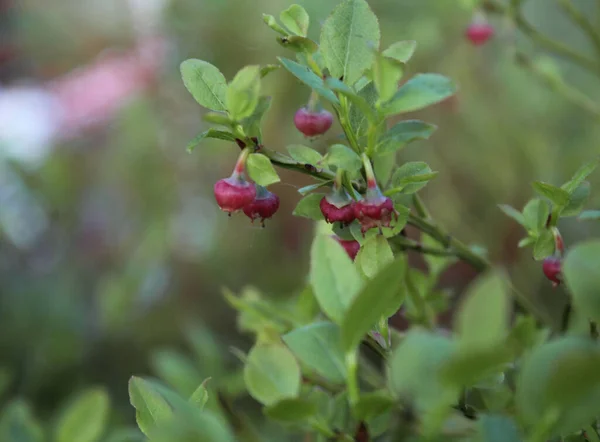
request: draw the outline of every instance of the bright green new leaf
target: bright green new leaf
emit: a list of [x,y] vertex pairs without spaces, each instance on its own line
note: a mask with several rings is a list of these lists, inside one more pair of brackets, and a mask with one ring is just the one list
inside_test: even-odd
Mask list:
[[297,216],[312,219],[312,220],[319,221],[324,219],[323,215],[320,209],[320,202],[324,196],[321,194],[310,194],[300,200],[293,212],[293,216]]
[[198,103],[207,108],[217,111],[227,111],[226,103],[227,83],[225,78],[218,68],[207,62],[196,59],[189,59],[181,63],[180,69],[184,85]]
[[338,78],[343,77],[343,81],[349,85],[353,85],[371,65],[374,59],[373,49],[379,49],[380,32],[377,18],[365,0],[343,0],[333,11],[323,25],[320,40],[321,50],[325,63],[333,77]]
[[310,70],[309,68],[286,58],[278,57],[278,59],[286,69],[302,82],[307,85],[323,98],[334,104],[339,104],[339,100],[331,90],[325,86],[323,79]]
[[5,405],[0,416],[0,440],[8,442],[42,442],[45,440],[43,428],[33,415],[30,406],[23,400],[18,399],[10,402]]
[[362,271],[365,276],[372,278],[395,258],[386,238],[382,235],[375,235],[368,238],[364,241],[360,250],[355,259],[355,261]]
[[547,183],[539,181],[535,181],[532,185],[534,190],[540,195],[550,200],[551,202],[560,207],[563,207],[567,205],[569,201],[569,193],[565,190]]
[[318,410],[316,404],[306,399],[295,398],[293,399],[284,399],[274,404],[264,408],[264,412],[267,417],[285,423],[297,423],[305,421],[317,414]]
[[380,390],[362,394],[361,395],[358,402],[354,405],[354,414],[357,419],[364,421],[374,418],[383,414],[392,409],[395,404],[395,400],[390,394],[390,393],[384,390]]
[[278,24],[274,16],[267,14],[262,14],[264,23],[276,32],[284,36],[288,36],[289,34],[285,29]]
[[362,165],[362,162],[358,154],[348,147],[342,144],[336,144],[329,147],[329,151],[327,155],[327,164],[351,172],[355,172],[361,169]]
[[[366,135],[369,127],[369,121],[374,122],[377,118],[374,108],[378,97],[377,91],[373,82],[370,82],[358,92],[358,95],[364,103],[353,102],[350,108],[349,117],[351,127],[355,131],[360,138]],[[370,118],[367,109],[371,109],[369,112],[373,115]]]
[[589,210],[581,213],[578,217],[579,220],[600,220],[600,210]]
[[203,132],[198,135],[187,144],[186,149],[190,153],[199,145],[201,141],[207,138],[218,139],[231,142],[235,141],[235,137],[232,133],[225,131],[213,129],[212,128]]
[[263,66],[262,66],[260,70],[260,77],[263,78],[267,76],[268,74],[277,70],[280,69],[281,65],[272,64],[268,64]]
[[249,176],[258,184],[265,187],[280,181],[280,179],[269,158],[262,154],[254,153],[249,156],[246,165]]
[[380,153],[392,153],[401,149],[409,143],[418,140],[425,140],[429,138],[437,128],[437,126],[417,120],[407,120],[398,123],[386,132],[381,138],[377,147],[377,151]]
[[402,189],[402,192],[406,194],[411,194],[416,192],[425,186],[427,182],[436,176],[438,172],[432,172],[431,168],[424,162],[409,162],[404,164],[395,171],[392,180],[393,185]]
[[293,4],[288,8],[280,13],[280,20],[289,31],[296,35],[306,37],[307,35],[309,24],[309,15],[301,5]]
[[460,309],[457,314],[455,328],[458,334],[460,347],[464,350],[475,350],[486,349],[503,341],[507,337],[510,312],[510,302],[506,277],[496,270],[478,278],[469,288]]
[[565,280],[573,299],[574,307],[577,311],[585,312],[586,316],[595,321],[600,322],[600,243],[599,239],[576,244],[568,253],[563,265],[563,273]]
[[509,205],[503,204],[499,204],[498,206],[506,215],[510,217],[514,220],[521,225],[526,227],[526,221],[524,215],[520,212],[511,206]]
[[236,75],[227,88],[226,99],[227,107],[231,118],[235,121],[239,121],[252,115],[258,104],[260,93],[260,66],[247,66],[241,69]]
[[268,345],[255,345],[249,353],[244,368],[244,378],[249,394],[264,405],[271,405],[281,400],[297,397],[300,391],[301,373],[299,365],[293,355],[285,346],[276,344]]
[[550,212],[549,204],[546,201],[538,199],[531,199],[525,206],[523,210],[523,214],[526,226],[528,230],[534,233],[538,233],[544,229]]
[[393,96],[398,89],[398,84],[403,74],[404,69],[402,64],[394,59],[386,57],[380,54],[375,54],[375,62],[373,66],[372,75],[374,83],[379,95],[379,102],[386,102]]
[[316,322],[294,330],[283,336],[282,339],[294,354],[301,362],[321,376],[333,383],[338,384],[344,384],[346,377],[346,367],[344,361],[344,354],[342,350],[340,334],[340,330],[338,326],[329,322]]
[[582,211],[590,196],[591,191],[589,182],[583,181],[570,195],[569,201],[566,206],[561,212],[560,216],[563,217],[577,216]]
[[576,190],[593,171],[597,168],[600,163],[600,157],[597,158],[583,165],[573,176],[569,181],[560,187],[571,194]]
[[248,137],[257,137],[259,140],[262,139],[262,121],[266,113],[269,109],[271,105],[271,97],[261,96],[255,109],[252,114],[248,117],[242,120],[242,126],[245,132]]
[[[302,187],[302,188],[298,189],[298,193],[302,195],[306,195],[312,192],[313,191],[325,186],[328,186],[332,184],[332,180],[329,180]],[[323,219],[322,215],[318,220]]]
[[96,388],[83,391],[63,412],[56,429],[56,442],[96,442],[101,438],[105,430],[109,411],[109,398],[107,393],[104,389]]
[[393,315],[401,306],[404,299],[404,282],[406,271],[406,259],[401,254],[396,260],[390,263],[370,280],[366,284],[350,305],[344,316],[341,324],[343,349],[347,352],[356,348],[367,333],[372,330],[381,318]]
[[207,391],[206,385],[210,378],[207,378],[196,388],[190,397],[189,401],[196,406],[201,410],[203,410],[209,398],[208,389]]
[[295,36],[277,38],[278,43],[283,47],[302,54],[311,54],[316,52],[319,48],[317,44],[312,40],[308,38],[294,35]]
[[534,259],[539,261],[553,254],[555,250],[555,242],[553,234],[550,230],[545,229],[541,231],[540,235],[536,239],[533,252]]
[[452,81],[446,77],[436,74],[427,73],[425,74],[418,74],[404,84],[389,101],[381,105],[380,110],[386,115],[390,115],[415,111],[429,106],[442,101],[451,96],[455,93],[456,87]]
[[396,159],[394,153],[378,153],[374,155],[373,154],[372,158],[373,168],[378,182],[381,188],[386,188],[391,178],[393,172],[396,167]]
[[311,251],[310,274],[310,281],[319,304],[324,313],[335,322],[339,323],[343,320],[346,310],[362,287],[362,280],[352,261],[339,243],[329,236],[319,235],[314,240]]
[[157,427],[166,423],[172,418],[173,414],[171,407],[169,404],[152,383],[145,379],[133,376],[129,382],[129,392],[130,402],[136,410],[136,420],[140,429],[146,436],[150,436],[151,432]]
[[416,41],[409,40],[405,41],[401,41],[394,43],[389,47],[383,51],[383,55],[387,57],[391,58],[403,63],[407,63],[412,57],[415,51],[417,45]]
[[323,156],[317,151],[311,148],[301,145],[289,145],[287,149],[290,155],[294,160],[304,164],[309,164],[315,166],[323,159]]
[[202,378],[195,365],[189,358],[180,352],[173,350],[163,349],[152,352],[151,359],[151,365],[155,373],[163,380],[177,391],[186,397],[191,394],[200,382]]

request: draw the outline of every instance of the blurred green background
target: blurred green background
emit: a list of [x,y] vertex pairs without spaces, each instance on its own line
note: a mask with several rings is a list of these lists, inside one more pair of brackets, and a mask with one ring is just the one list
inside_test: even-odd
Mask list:
[[[162,35],[169,42],[156,79],[103,125],[56,143],[36,168],[28,167],[17,157],[0,154],[0,365],[6,386],[0,399],[4,403],[15,397],[28,398],[37,416],[50,419],[70,394],[87,385],[106,385],[114,405],[112,419],[116,425],[134,423],[134,410],[128,404],[127,381],[132,374],[161,375],[176,366],[189,371],[188,384],[176,386],[185,392],[207,376],[219,377],[222,365],[239,366],[228,347],[247,347],[246,337],[237,332],[233,311],[222,301],[221,290],[255,286],[270,296],[293,297],[305,282],[313,223],[290,215],[300,196],[295,190],[311,182],[306,177],[282,171],[282,182],[271,187],[282,198],[279,213],[262,229],[242,215],[227,218],[212,200],[212,183],[229,174],[239,149],[222,141],[206,141],[191,155],[184,150],[187,142],[206,127],[201,118],[203,112],[184,88],[179,75],[179,63],[186,58],[201,58],[218,66],[229,79],[245,64],[269,64],[285,53],[261,19],[262,11],[276,16],[292,2],[277,0],[162,0],[127,2],[120,0],[21,0],[1,8],[2,41],[15,49],[3,63],[3,87],[50,81],[94,60],[106,48],[126,49],[135,45],[139,24],[152,17],[152,32]],[[430,141],[413,144],[401,152],[401,161],[423,160],[441,174],[422,191],[432,213],[447,229],[466,242],[486,247],[493,260],[508,267],[519,289],[552,310],[564,301],[563,289],[553,290],[528,250],[517,249],[521,228],[501,213],[496,204],[507,203],[519,208],[533,195],[530,182],[537,179],[560,185],[583,163],[599,152],[600,126],[584,112],[547,89],[512,62],[514,44],[535,56],[543,56],[504,19],[490,17],[498,33],[489,44],[475,49],[462,36],[472,13],[453,0],[374,0],[369,3],[381,21],[383,48],[397,40],[416,39],[419,48],[405,75],[435,71],[453,78],[460,87],[457,97],[411,116],[438,124],[439,128]],[[282,69],[264,79],[264,92],[275,97],[263,131],[265,145],[280,150],[293,143],[307,143],[293,126],[293,113],[308,100],[309,91]],[[540,29],[583,52],[589,50],[585,39],[549,0],[529,0],[524,7],[527,17]],[[572,66],[550,58],[541,61],[562,72],[563,78],[596,101],[600,98],[600,81]],[[297,0],[312,15],[310,34],[317,40],[320,25],[337,2],[333,0]],[[567,245],[599,233],[599,226],[570,219],[560,224]],[[448,286],[460,289],[471,276],[468,270],[457,268],[446,277]],[[323,148],[339,133],[333,129],[326,137],[311,144]],[[600,192],[593,191],[589,207],[600,208]],[[577,4],[592,15],[595,2],[582,0]],[[591,176],[592,190],[600,185],[598,175]]]

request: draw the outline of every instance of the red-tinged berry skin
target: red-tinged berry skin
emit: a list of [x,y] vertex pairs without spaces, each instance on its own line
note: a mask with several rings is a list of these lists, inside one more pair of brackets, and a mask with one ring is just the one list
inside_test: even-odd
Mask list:
[[561,284],[561,279],[562,263],[560,259],[555,257],[547,257],[543,262],[543,272],[545,275],[555,286]]
[[235,176],[233,176],[228,178],[222,179],[216,182],[214,186],[214,193],[217,203],[222,211],[230,213],[236,212],[243,209],[247,205],[253,202],[256,196],[256,189],[255,184]]
[[354,204],[351,202],[344,206],[338,207],[328,202],[326,197],[323,197],[320,202],[320,208],[325,220],[329,223],[339,222],[343,224],[347,225],[353,222],[355,218],[354,208]]
[[331,113],[325,110],[321,110],[317,112],[312,112],[306,108],[300,108],[296,113],[294,117],[294,123],[297,129],[307,137],[312,137],[324,134],[329,130],[333,122],[333,117]]
[[280,201],[279,197],[275,194],[271,192],[267,192],[265,196],[255,198],[252,202],[243,207],[243,212],[253,221],[259,217],[264,228],[264,220],[272,217],[277,211],[279,209]]
[[394,208],[392,200],[388,197],[382,196],[373,200],[366,199],[354,203],[354,212],[356,219],[361,223],[361,231],[363,234],[368,230],[374,227],[389,227],[393,216],[397,219],[398,215]]
[[354,240],[344,240],[336,236],[334,236],[334,237],[339,244],[344,248],[349,257],[353,260],[355,259],[360,249],[360,244],[358,241]]
[[465,33],[467,38],[473,45],[478,46],[482,45],[488,41],[492,37],[494,33],[494,27],[487,23],[471,23],[468,27]]

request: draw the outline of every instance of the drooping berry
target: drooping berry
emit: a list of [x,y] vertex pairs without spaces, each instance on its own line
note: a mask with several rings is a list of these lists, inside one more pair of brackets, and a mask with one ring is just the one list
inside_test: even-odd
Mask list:
[[216,182],[214,186],[214,192],[215,198],[220,208],[224,211],[230,214],[243,209],[247,205],[253,202],[256,196],[256,187],[254,183],[248,182],[245,178],[245,163],[250,150],[244,149],[239,157],[233,172],[229,178],[222,179]]
[[297,111],[294,117],[294,123],[297,129],[306,136],[311,137],[324,134],[332,125],[333,121],[333,117],[331,113],[323,109],[319,111],[312,111],[305,107],[303,107]]
[[243,207],[243,211],[254,223],[254,220],[260,218],[261,224],[264,228],[264,220],[272,217],[277,211],[279,207],[280,201],[278,196],[261,186],[257,186],[257,191],[255,199],[250,203]]
[[339,180],[336,176],[336,182],[332,191],[330,194],[323,197],[320,202],[320,208],[325,220],[329,223],[339,222],[343,225],[348,225],[354,221],[355,217],[353,206],[355,204],[341,184],[341,179],[342,175],[339,175]]
[[561,280],[562,262],[560,258],[554,257],[547,257],[543,262],[543,272],[548,279],[556,286],[560,284]]
[[485,21],[475,21],[470,24],[466,29],[465,34],[467,38],[473,45],[478,46],[482,45],[488,41],[492,37],[494,33],[494,29],[492,25],[488,23],[484,20]]
[[354,260],[360,249],[360,243],[355,240],[344,240],[337,236],[332,236],[345,250],[350,258]]

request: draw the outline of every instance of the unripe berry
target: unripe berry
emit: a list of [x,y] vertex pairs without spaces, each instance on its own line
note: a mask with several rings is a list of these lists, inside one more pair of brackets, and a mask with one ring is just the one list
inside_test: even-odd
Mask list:
[[217,181],[214,186],[214,192],[215,198],[221,210],[231,213],[241,210],[247,205],[253,202],[256,196],[256,188],[254,184],[247,181],[241,176],[232,175],[231,177]]
[[320,208],[325,220],[329,223],[339,222],[343,224],[347,225],[353,222],[355,218],[355,215],[352,201],[348,201],[345,205],[339,206],[329,201],[327,195],[321,199],[320,204]]
[[475,21],[468,26],[465,32],[467,38],[473,45],[477,46],[481,45],[485,43],[493,36],[494,32],[493,26],[488,23],[484,21],[480,22]]
[[355,240],[344,240],[337,236],[332,237],[343,247],[350,258],[354,260],[360,249],[360,243]]
[[543,272],[545,275],[553,284],[555,286],[559,285],[561,281],[561,277],[562,263],[560,258],[554,257],[547,257],[543,262]]
[[331,113],[325,110],[316,111],[312,111],[304,107],[297,111],[294,117],[294,123],[297,129],[307,137],[311,137],[323,134],[329,130],[333,122],[333,117]]
[[264,227],[264,220],[272,217],[278,210],[280,203],[279,197],[275,194],[262,187],[259,186],[255,199],[250,203],[243,207],[243,212],[253,221],[256,219],[260,218],[262,227]]

